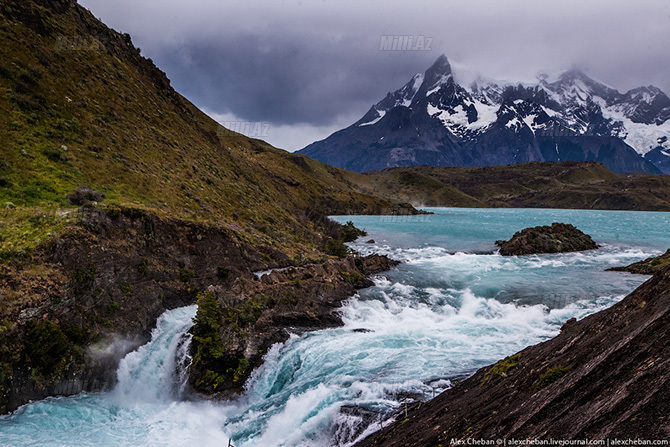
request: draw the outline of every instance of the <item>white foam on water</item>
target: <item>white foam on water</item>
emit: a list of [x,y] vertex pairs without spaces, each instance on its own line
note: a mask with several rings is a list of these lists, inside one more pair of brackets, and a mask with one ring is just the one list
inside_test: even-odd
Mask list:
[[197,309],[196,305],[165,312],[157,321],[157,326],[152,332],[151,341],[125,356],[120,362],[117,372],[118,383],[112,395],[121,404],[126,404],[130,402],[161,402],[172,399],[172,389],[165,385],[175,383],[177,371],[176,359],[181,337],[190,328]]
[[196,310],[196,305],[165,312],[158,320],[150,342],[129,354],[121,361],[117,373],[119,382],[116,388],[110,393],[53,398],[23,406],[12,415],[0,418],[0,445],[25,446],[161,446],[207,446],[216,447],[227,444],[229,438],[224,431],[226,417],[218,405],[207,402],[186,402],[175,400],[181,380],[176,359],[181,358],[179,351],[187,350],[182,337],[191,326]]
[[336,391],[322,384],[318,384],[317,386],[299,394],[291,395],[280,413],[276,414],[269,419],[261,436],[253,440],[250,445],[261,447],[273,447],[301,445],[305,445],[305,438],[318,432],[317,429],[324,425],[332,415],[337,413],[337,407],[328,402]]

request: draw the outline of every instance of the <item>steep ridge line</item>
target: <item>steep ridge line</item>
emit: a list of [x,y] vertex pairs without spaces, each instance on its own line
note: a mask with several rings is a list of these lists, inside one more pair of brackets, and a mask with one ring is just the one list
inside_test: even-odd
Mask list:
[[[505,82],[479,77],[470,85],[460,85],[444,53],[422,74],[416,75],[403,87],[389,94],[374,106],[357,122],[305,147],[299,152],[329,164],[359,172],[395,167],[422,165],[443,166],[486,166],[539,161],[598,161],[616,172],[638,171],[656,174],[667,171],[670,130],[670,98],[657,87],[642,87],[623,94],[592,79],[577,70],[570,70],[553,79],[543,75],[533,84]],[[641,156],[648,152],[649,158]]]

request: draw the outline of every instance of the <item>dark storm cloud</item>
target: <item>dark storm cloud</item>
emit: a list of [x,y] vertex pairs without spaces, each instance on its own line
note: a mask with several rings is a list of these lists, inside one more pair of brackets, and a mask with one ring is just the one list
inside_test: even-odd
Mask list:
[[[374,103],[409,80],[414,73],[423,71],[442,53],[447,54],[459,77],[466,81],[475,71],[493,78],[532,81],[540,70],[580,67],[590,75],[622,91],[642,85],[654,84],[670,93],[670,59],[667,48],[670,37],[670,3],[665,0],[628,1],[578,0],[551,2],[528,0],[492,0],[468,2],[441,0],[405,1],[383,0],[273,0],[238,2],[215,0],[79,0],[110,25],[133,36],[134,42],[167,73],[176,89],[217,118],[271,122],[273,131],[267,139],[278,146],[294,150],[358,119]],[[385,35],[407,35],[433,38],[431,51],[379,51],[380,38]]]
[[387,90],[406,82],[419,66],[422,70],[437,54],[403,58],[400,65],[396,57],[390,57],[378,51],[379,38],[372,42],[367,52],[362,49],[356,53],[362,60],[357,60],[341,49],[355,47],[359,42],[349,36],[335,42],[313,35],[308,46],[296,39],[279,36],[261,36],[245,35],[219,41],[193,40],[175,48],[158,48],[154,58],[167,68],[174,83],[186,97],[197,98],[198,104],[215,111],[229,111],[244,119],[271,122],[281,124],[311,123],[317,125],[330,124],[335,116],[351,109],[363,110]]

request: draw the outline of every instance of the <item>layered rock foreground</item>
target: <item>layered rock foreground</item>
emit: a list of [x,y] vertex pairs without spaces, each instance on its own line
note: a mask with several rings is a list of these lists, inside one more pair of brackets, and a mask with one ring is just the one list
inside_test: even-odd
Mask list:
[[503,256],[512,256],[549,253],[559,253],[581,251],[597,249],[598,245],[593,241],[591,237],[570,224],[554,223],[550,226],[540,226],[531,228],[527,228],[517,233],[508,241],[496,241],[496,245],[500,247],[499,253]]
[[[31,400],[36,400],[55,395],[66,395],[107,389],[115,384],[118,362],[128,352],[148,341],[157,318],[166,310],[195,303],[198,292],[211,284],[232,284],[234,278],[265,264],[264,257],[279,265],[290,261],[279,252],[260,252],[247,245],[233,230],[161,217],[141,210],[125,208],[91,209],[70,213],[71,228],[39,249],[33,258],[15,259],[0,265],[0,300],[4,324],[0,333],[0,413],[11,411]],[[226,268],[228,276],[216,275],[220,268]]]
[[[33,256],[13,259],[0,265],[0,308],[3,324],[0,328],[0,413],[6,413],[30,401],[57,395],[70,395],[85,391],[102,391],[115,385],[118,363],[126,353],[147,342],[158,317],[166,310],[197,303],[203,304],[204,297],[221,292],[228,299],[226,319],[221,330],[222,338],[235,333],[240,346],[255,343],[262,349],[269,347],[266,343],[282,340],[281,327],[329,327],[340,321],[331,312],[344,299],[355,293],[355,288],[370,285],[365,275],[390,267],[394,262],[380,257],[313,260],[313,265],[276,271],[257,280],[251,271],[275,267],[287,267],[297,262],[271,247],[257,248],[227,226],[199,224],[160,216],[143,210],[112,206],[105,208],[83,208],[67,215],[68,229],[38,248]],[[261,316],[252,332],[245,323],[258,312]],[[253,366],[260,364],[260,354],[250,357]],[[51,217],[45,215],[40,218],[47,222]]]
[[528,348],[491,366],[480,369],[470,378],[456,385],[429,402],[411,408],[407,416],[399,415],[397,421],[361,442],[357,446],[453,446],[453,440],[484,439],[494,442],[498,439],[621,439],[634,438],[668,440],[670,432],[670,268],[665,268],[614,306],[578,321],[570,320],[562,327],[560,335],[548,341]]

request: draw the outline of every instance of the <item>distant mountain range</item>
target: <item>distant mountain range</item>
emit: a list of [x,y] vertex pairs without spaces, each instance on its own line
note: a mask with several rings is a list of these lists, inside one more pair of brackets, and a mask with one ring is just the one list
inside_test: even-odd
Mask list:
[[567,71],[554,78],[540,74],[537,83],[529,84],[504,82],[480,77],[465,88],[456,81],[446,55],[442,55],[424,74],[417,74],[406,84],[376,104],[356,123],[306,147],[299,152],[322,162],[359,172],[402,166],[424,165],[445,166],[482,166],[512,164],[531,161],[597,161],[617,172],[670,173],[670,98],[655,86],[641,87],[622,93],[590,78],[578,70]]

